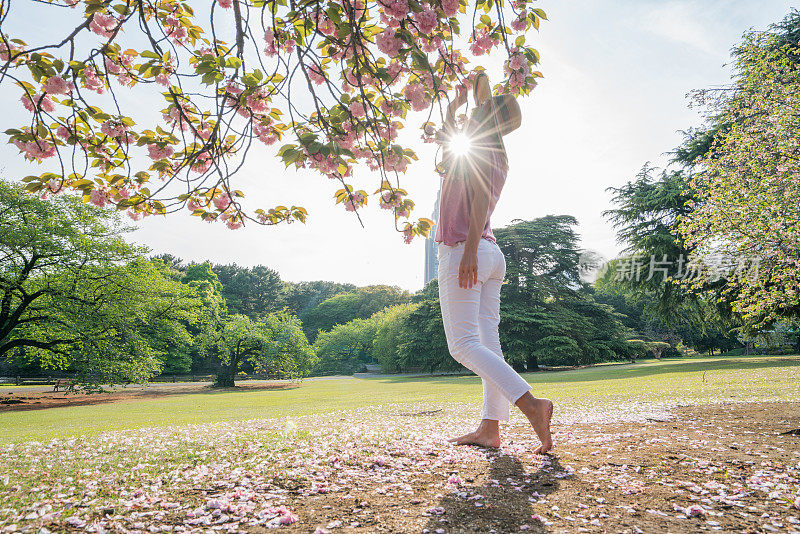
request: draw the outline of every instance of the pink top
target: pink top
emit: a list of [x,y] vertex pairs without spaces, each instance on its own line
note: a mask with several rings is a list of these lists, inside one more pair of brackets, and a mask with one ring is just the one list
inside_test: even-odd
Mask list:
[[[451,175],[446,175],[442,179],[439,215],[434,240],[451,246],[467,239],[470,219],[470,204],[472,193],[466,181]],[[492,170],[490,184],[490,198],[486,222],[481,237],[496,242],[490,226],[490,217],[498,200],[506,178],[507,173],[504,169],[502,158],[498,151],[492,150]]]

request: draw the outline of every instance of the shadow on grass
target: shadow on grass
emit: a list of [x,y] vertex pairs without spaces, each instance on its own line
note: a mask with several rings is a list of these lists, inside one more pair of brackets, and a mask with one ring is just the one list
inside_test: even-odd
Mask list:
[[[161,386],[156,388],[136,389],[128,389],[122,388],[90,393],[73,392],[69,393],[62,393],[63,396],[57,396],[52,392],[43,392],[17,395],[13,395],[14,403],[4,403],[0,400],[0,412],[9,411],[41,410],[51,408],[94,405],[136,400],[149,399],[181,395],[215,395],[228,393],[282,391],[299,388],[301,383],[267,383],[269,384],[243,385],[226,388],[218,388],[211,385],[187,386]],[[8,400],[12,397],[5,395],[3,401]]]
[[[554,475],[564,472],[557,456],[546,456],[546,462],[542,469],[526,472],[525,467],[516,456],[504,454],[499,451],[491,450],[486,454],[490,465],[485,485],[463,485],[457,492],[448,494],[441,499],[438,504],[440,515],[433,513],[426,527],[430,532],[487,533],[491,531],[499,533],[518,532],[548,532],[541,523],[532,519],[532,507],[529,498],[536,492],[543,497],[559,490],[561,479]],[[484,499],[468,499],[474,495],[483,495]],[[530,529],[520,530],[521,525],[528,525]],[[466,497],[460,496],[458,492],[467,492]]]
[[[734,357],[711,361],[700,361],[682,360],[677,358],[668,360],[638,362],[634,364],[626,363],[588,367],[565,371],[522,373],[527,380],[534,382],[584,382],[645,377],[662,374],[743,369],[753,370],[800,366],[800,356],[793,355],[776,357],[769,359],[754,360],[748,357]],[[476,375],[468,374],[466,370],[464,375],[411,376],[383,377],[358,377],[367,380],[394,383],[419,381],[417,382],[450,383],[455,379],[480,379]]]

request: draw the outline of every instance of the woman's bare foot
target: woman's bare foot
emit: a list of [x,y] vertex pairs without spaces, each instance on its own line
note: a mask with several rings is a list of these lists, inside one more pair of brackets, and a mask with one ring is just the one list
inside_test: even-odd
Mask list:
[[533,453],[539,454],[548,452],[553,446],[550,428],[553,410],[553,402],[547,399],[538,399],[534,397],[528,392],[524,395],[515,403],[525,415],[533,427],[541,444]]
[[499,422],[494,420],[483,419],[477,430],[456,438],[449,438],[448,441],[457,445],[466,445],[470,444],[493,448],[498,448],[501,443],[499,428]]

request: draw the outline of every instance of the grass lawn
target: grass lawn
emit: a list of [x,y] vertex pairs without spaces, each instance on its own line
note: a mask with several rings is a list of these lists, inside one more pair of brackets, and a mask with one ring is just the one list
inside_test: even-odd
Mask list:
[[299,388],[181,393],[88,405],[0,413],[0,511],[0,529],[4,532],[214,532],[260,532],[275,526],[288,533],[374,532],[435,532],[469,534],[491,532],[575,532],[579,524],[586,532],[696,532],[708,527],[726,532],[763,532],[800,524],[800,456],[794,435],[786,434],[800,421],[800,356],[746,357],[739,356],[648,361],[635,364],[608,364],[571,371],[526,374],[535,394],[555,400],[553,456],[534,455],[538,440],[523,416],[515,413],[504,427],[500,450],[453,446],[445,438],[473,429],[480,412],[481,386],[478,377],[406,377],[306,380]]
[[[306,380],[296,389],[257,391],[224,391],[179,395],[95,405],[0,413],[0,443],[47,439],[114,430],[308,415],[384,404],[445,403],[473,403],[477,410],[481,397],[480,379],[474,376],[454,377],[439,377]],[[530,373],[524,376],[532,386],[534,395],[553,399],[560,413],[580,413],[585,410],[602,410],[605,405],[635,410],[644,405],[665,405],[696,404],[736,400],[743,401],[800,400],[800,356],[790,356],[749,356],[651,360],[634,364],[609,364],[571,371]]]

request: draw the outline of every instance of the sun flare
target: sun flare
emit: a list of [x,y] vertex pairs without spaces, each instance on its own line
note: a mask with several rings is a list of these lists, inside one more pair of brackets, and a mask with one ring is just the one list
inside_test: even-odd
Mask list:
[[471,143],[470,139],[467,135],[463,133],[459,133],[452,137],[450,141],[450,148],[453,153],[457,156],[464,156],[468,154],[471,147]]

